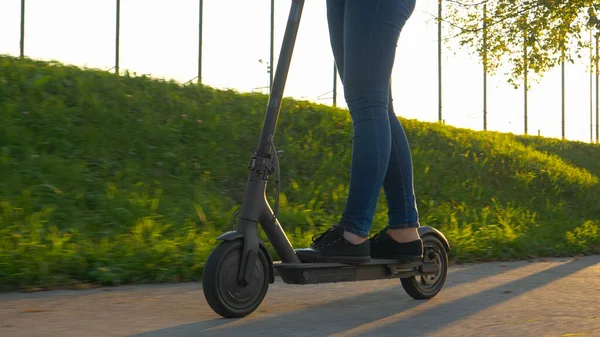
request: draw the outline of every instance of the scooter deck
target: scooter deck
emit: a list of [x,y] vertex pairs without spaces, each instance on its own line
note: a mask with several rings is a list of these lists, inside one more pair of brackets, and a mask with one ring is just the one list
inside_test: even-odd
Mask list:
[[279,261],[274,262],[273,266],[279,273],[284,282],[290,284],[314,284],[327,283],[350,282],[383,279],[404,278],[421,275],[434,274],[438,269],[437,263],[432,262],[412,262],[408,263],[395,260],[379,259],[374,259],[369,262],[358,264],[332,263],[283,263]]

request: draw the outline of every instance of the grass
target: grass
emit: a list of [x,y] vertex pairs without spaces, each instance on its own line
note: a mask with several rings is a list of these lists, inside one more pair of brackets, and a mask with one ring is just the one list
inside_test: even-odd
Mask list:
[[[261,128],[268,97],[255,93],[242,93],[126,75],[119,77],[109,73],[44,62],[0,56],[0,265],[0,290],[9,290],[84,284],[112,284],[200,280],[203,265],[219,234],[230,229],[233,213],[239,209],[247,175],[247,166]],[[490,132],[480,132],[401,118],[411,144],[421,225],[430,225],[443,231],[452,245],[451,259],[462,262],[600,253],[600,145]],[[348,186],[352,136],[348,111],[289,98],[284,99],[275,141],[284,154],[281,158],[282,189],[279,218],[295,247],[309,244],[311,236],[337,220],[343,207]],[[382,192],[372,230],[381,229],[387,221],[385,196]],[[269,185],[269,198],[273,202],[273,184]]]

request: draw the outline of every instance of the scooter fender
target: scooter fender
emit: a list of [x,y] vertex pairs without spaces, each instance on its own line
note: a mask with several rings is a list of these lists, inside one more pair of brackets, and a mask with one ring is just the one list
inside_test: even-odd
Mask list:
[[418,227],[418,232],[421,237],[425,235],[433,235],[437,237],[442,243],[447,252],[451,251],[450,250],[450,246],[448,241],[442,232],[432,227],[426,226],[420,226],[422,227]]
[[[270,284],[274,283],[274,272],[273,261],[272,257],[263,241],[259,239],[259,246],[263,251],[269,263],[270,269],[270,273],[269,282]],[[230,231],[220,235],[216,240],[225,241],[232,241],[240,239],[243,240],[243,233],[236,231]]]

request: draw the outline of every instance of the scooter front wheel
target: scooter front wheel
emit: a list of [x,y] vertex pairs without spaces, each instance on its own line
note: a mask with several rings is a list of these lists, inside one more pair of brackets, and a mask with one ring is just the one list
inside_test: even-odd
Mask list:
[[448,273],[448,257],[444,246],[440,240],[433,235],[426,235],[422,237],[424,249],[424,260],[428,262],[434,262],[437,266],[437,270],[434,274],[410,277],[401,279],[401,284],[408,295],[415,299],[430,299],[437,295],[443,287]]
[[207,302],[216,313],[226,318],[238,318],[246,316],[253,312],[262,302],[267,292],[269,284],[269,266],[268,261],[262,250],[259,250],[255,265],[247,268],[254,268],[252,280],[246,285],[239,285],[238,280],[238,273],[242,256],[243,240],[235,240],[221,242],[212,252],[206,262],[204,269],[202,281],[203,285],[203,292]]

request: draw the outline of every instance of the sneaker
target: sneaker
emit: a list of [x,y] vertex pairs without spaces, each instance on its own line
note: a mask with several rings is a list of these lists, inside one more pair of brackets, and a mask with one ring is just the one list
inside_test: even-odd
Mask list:
[[310,246],[310,248],[296,249],[296,253],[303,262],[326,262],[349,263],[362,263],[371,261],[370,246],[370,242],[367,240],[360,244],[355,244],[351,243],[344,238],[344,228],[338,224],[326,230],[324,233],[313,236],[313,242]]
[[423,241],[420,239],[408,242],[401,243],[394,240],[387,234],[387,227],[371,238],[369,240],[371,244],[371,257],[375,259],[391,259],[409,262],[419,261],[423,259]]

